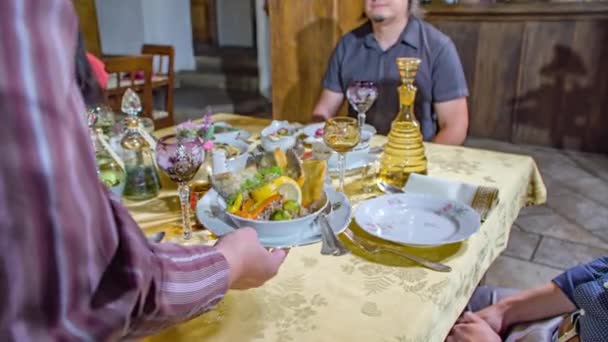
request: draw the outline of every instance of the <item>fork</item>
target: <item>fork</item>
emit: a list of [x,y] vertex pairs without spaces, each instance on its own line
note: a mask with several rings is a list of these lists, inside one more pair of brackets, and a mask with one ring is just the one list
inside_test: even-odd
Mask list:
[[370,253],[374,254],[383,251],[398,255],[421,265],[430,269],[441,272],[451,272],[451,267],[440,263],[434,262],[402,251],[395,248],[387,247],[380,247],[372,244],[358,237],[350,230],[346,229],[344,233],[348,238],[352,242],[364,250]]

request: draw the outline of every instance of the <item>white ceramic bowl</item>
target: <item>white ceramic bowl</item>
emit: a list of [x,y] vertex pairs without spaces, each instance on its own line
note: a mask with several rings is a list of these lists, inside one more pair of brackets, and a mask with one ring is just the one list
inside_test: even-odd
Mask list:
[[[294,148],[296,141],[295,135],[296,131],[291,124],[287,121],[273,121],[270,125],[264,128],[261,132],[261,144],[265,151],[270,152],[280,149],[284,152],[289,149]],[[270,136],[277,131],[282,128],[287,129],[290,133],[290,135],[278,137],[278,138]]]
[[232,172],[240,170],[245,168],[249,155],[248,151],[249,145],[243,141],[238,139],[231,139],[225,136],[215,136],[214,142],[222,143],[236,147],[240,150],[241,154],[235,157],[229,158],[226,159],[226,169]]
[[[240,130],[235,130],[233,131],[227,131],[220,133],[214,133],[214,137],[217,139],[218,138],[229,140],[237,140],[240,134]],[[227,123],[223,122],[218,122],[213,124],[214,127],[230,127]]]
[[[226,212],[227,216],[231,219],[238,228],[249,227],[255,229],[260,237],[269,238],[293,238],[298,236],[303,233],[303,230],[312,229],[314,222],[321,212],[325,209],[328,204],[327,197],[327,189],[324,194],[326,200],[323,206],[316,211],[306,216],[295,219],[284,221],[265,221],[250,219],[248,219]],[[225,208],[225,202],[221,204]]]

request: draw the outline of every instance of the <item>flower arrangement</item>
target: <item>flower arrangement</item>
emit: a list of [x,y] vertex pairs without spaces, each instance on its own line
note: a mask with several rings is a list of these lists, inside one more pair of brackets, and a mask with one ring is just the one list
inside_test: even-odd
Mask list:
[[212,113],[210,108],[207,108],[205,113],[201,124],[197,124],[189,120],[180,124],[176,126],[176,135],[178,139],[182,140],[190,140],[198,138],[202,140],[203,144],[203,148],[205,151],[209,151],[213,149],[214,145],[213,139],[214,137],[214,127],[212,123],[211,117]]

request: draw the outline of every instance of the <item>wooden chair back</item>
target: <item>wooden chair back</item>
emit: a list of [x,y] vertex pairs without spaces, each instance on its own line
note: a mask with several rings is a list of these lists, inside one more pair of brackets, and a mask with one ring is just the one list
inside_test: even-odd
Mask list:
[[[137,92],[141,99],[142,103],[142,116],[153,118],[152,114],[153,110],[152,87],[152,65],[153,57],[146,55],[139,56],[126,56],[109,58],[104,60],[105,66],[109,76],[109,80],[106,92],[106,97],[113,110],[120,111],[122,97],[125,91],[129,88]],[[138,77],[143,72],[143,79]]]

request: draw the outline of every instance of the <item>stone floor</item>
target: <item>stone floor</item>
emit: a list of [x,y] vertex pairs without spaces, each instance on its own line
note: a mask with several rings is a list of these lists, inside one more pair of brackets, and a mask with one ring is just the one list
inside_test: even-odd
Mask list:
[[507,249],[488,271],[486,284],[506,287],[523,288],[541,284],[548,281],[569,267],[592,260],[600,256],[608,255],[608,156],[558,150],[533,146],[517,145],[483,139],[468,139],[467,146],[533,156],[543,176],[548,192],[548,199],[545,205],[523,209],[513,227]]

